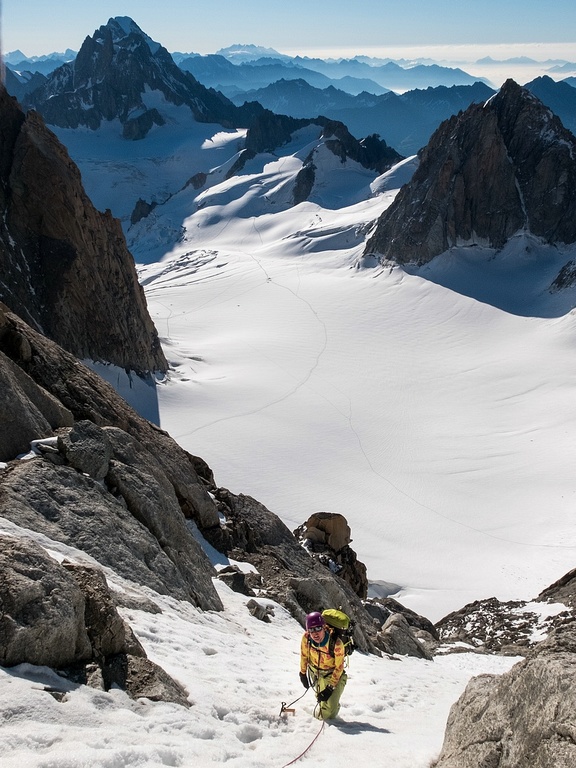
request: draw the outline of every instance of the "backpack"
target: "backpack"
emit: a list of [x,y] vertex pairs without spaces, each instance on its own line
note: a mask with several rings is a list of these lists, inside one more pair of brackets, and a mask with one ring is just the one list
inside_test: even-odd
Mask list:
[[336,609],[327,609],[321,612],[326,623],[331,629],[328,651],[331,656],[334,656],[334,647],[337,639],[341,640],[344,646],[344,651],[346,656],[352,654],[355,648],[353,636],[355,623],[347,614],[340,610]]

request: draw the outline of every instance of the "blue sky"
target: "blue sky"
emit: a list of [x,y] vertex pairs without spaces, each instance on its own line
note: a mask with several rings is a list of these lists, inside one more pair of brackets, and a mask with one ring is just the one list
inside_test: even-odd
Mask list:
[[77,50],[84,39],[113,16],[130,16],[144,31],[171,51],[209,53],[234,43],[251,43],[269,46],[288,53],[343,55],[391,50],[457,47],[462,51],[470,47],[481,55],[493,52],[497,56],[520,54],[550,56],[576,57],[576,0],[479,0],[475,2],[460,0],[366,0],[355,6],[348,0],[244,0],[165,0],[155,3],[144,3],[140,0],[60,0],[56,5],[45,0],[3,0],[2,45],[5,51],[19,49],[29,56],[72,48]]

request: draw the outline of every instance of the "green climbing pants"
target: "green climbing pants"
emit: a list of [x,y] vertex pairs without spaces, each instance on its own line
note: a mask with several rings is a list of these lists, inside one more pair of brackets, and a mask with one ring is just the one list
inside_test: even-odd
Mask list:
[[[340,699],[348,678],[344,671],[333,693],[327,701],[322,702],[318,702],[315,711],[315,715],[318,719],[327,720],[337,717],[340,707]],[[313,689],[316,694],[322,691],[329,683],[330,675],[326,676],[321,675],[317,678],[312,680]]]

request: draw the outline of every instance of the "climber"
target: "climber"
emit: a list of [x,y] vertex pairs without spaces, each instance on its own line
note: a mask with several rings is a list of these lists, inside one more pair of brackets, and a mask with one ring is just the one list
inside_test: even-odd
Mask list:
[[311,685],[316,695],[318,706],[315,711],[315,716],[319,719],[326,720],[336,718],[340,709],[340,698],[347,681],[347,676],[344,670],[345,650],[342,642],[339,638],[330,643],[331,631],[320,612],[314,612],[307,615],[306,620],[306,630],[301,641],[300,680],[304,688],[308,689]]

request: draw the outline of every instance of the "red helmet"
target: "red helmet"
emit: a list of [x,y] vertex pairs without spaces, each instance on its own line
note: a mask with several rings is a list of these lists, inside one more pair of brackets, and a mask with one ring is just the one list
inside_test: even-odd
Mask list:
[[320,627],[324,627],[326,623],[321,613],[317,612],[311,612],[306,617],[306,629],[309,630],[313,628]]

